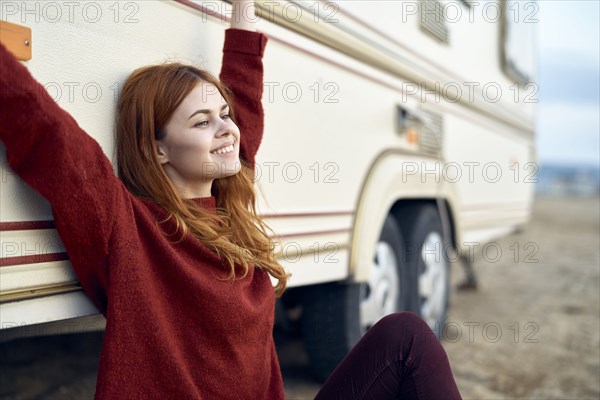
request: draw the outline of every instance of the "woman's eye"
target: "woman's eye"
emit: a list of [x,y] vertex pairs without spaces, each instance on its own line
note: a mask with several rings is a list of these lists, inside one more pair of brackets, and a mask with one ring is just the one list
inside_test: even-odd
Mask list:
[[194,125],[195,127],[198,126],[206,126],[208,123],[208,121],[200,121]]
[[230,115],[228,114],[223,115],[221,118],[224,119],[229,119],[230,117]]

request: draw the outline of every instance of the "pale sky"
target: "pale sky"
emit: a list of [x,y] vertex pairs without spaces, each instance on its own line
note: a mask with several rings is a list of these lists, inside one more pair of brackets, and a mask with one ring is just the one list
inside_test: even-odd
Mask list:
[[538,159],[542,163],[579,164],[600,165],[600,29],[600,9],[598,0],[539,0],[538,49],[538,74],[537,81],[540,87],[536,126]]

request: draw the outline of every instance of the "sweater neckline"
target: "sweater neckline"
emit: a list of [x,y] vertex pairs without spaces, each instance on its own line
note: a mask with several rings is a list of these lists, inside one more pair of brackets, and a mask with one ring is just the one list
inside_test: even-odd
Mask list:
[[202,197],[190,198],[189,200],[204,208],[212,210],[216,210],[216,197],[214,196],[210,196],[208,197]]

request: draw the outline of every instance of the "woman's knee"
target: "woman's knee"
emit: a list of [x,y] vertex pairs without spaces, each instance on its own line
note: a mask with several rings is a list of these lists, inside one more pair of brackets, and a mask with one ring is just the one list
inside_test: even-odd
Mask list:
[[386,315],[386,316],[379,320],[369,331],[373,330],[373,334],[377,334],[379,336],[397,338],[399,334],[403,337],[423,337],[431,335],[431,336],[435,337],[435,333],[430,328],[426,322],[416,313],[408,311],[404,311]]

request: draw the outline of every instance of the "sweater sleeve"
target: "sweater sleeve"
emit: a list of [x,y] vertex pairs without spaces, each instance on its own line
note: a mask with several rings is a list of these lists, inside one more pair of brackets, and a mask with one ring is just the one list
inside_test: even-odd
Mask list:
[[41,84],[36,81],[29,72],[4,46],[0,44],[0,139],[5,145],[9,165],[19,177],[48,200],[52,208],[57,230],[71,260],[72,265],[85,292],[99,310],[104,313],[107,300],[106,291],[107,286],[106,263],[109,240],[113,224],[128,194],[126,189],[114,174],[111,164],[96,141],[80,128],[74,119],[53,100]]
[[230,28],[225,31],[225,41],[224,45],[222,67],[219,78],[224,83],[231,89],[234,95],[234,115],[236,123],[240,129],[241,136],[240,143],[240,153],[249,163],[253,169],[255,164],[255,156],[262,140],[264,124],[264,113],[261,101],[263,90],[263,69],[262,58],[268,38],[262,33]]

